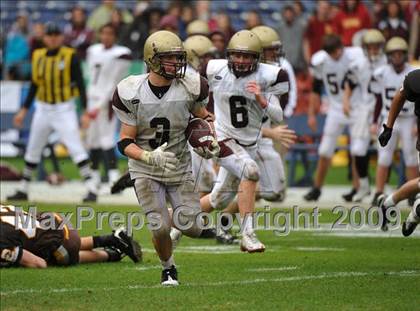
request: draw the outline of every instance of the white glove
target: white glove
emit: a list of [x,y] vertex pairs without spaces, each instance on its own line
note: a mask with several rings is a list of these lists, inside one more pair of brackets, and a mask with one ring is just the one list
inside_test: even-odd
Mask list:
[[177,165],[178,160],[173,152],[167,152],[163,151],[168,147],[166,142],[160,146],[156,149],[150,152],[145,150],[144,149],[140,157],[140,160],[150,165],[160,167],[167,171],[176,171]]
[[220,152],[220,147],[216,139],[214,137],[213,139],[210,146],[211,146],[211,151],[209,148],[205,147],[201,147],[193,148],[194,153],[195,152],[202,157],[206,159],[215,158],[213,157],[218,157],[218,156]]

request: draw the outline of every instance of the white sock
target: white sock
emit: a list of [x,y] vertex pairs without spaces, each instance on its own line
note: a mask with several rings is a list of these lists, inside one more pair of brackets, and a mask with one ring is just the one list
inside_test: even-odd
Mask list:
[[163,269],[168,269],[172,267],[170,266],[175,266],[175,262],[173,258],[173,255],[171,255],[169,259],[165,261],[161,260],[161,262]]
[[108,172],[108,179],[110,184],[112,184],[118,180],[120,174],[118,169],[110,169]]
[[394,203],[393,197],[394,196],[390,195],[385,199],[384,206],[387,208],[394,206],[395,206],[395,201]]
[[25,193],[28,193],[29,187],[29,181],[24,179],[23,178],[20,182],[19,187],[18,185],[18,190]]
[[246,217],[241,219],[242,225],[242,230],[244,234],[252,233],[253,231],[253,215],[250,213],[245,216]]
[[360,187],[361,188],[369,188],[369,181],[368,177],[364,177],[366,178],[361,178],[359,179]]

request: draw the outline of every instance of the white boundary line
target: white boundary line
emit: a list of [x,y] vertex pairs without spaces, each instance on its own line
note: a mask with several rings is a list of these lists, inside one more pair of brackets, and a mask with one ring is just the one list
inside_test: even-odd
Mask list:
[[[268,279],[264,278],[249,280],[226,281],[202,283],[181,283],[181,286],[186,287],[217,287],[222,286],[224,287],[232,285],[242,285],[264,283],[299,282],[297,281],[312,280],[316,280],[336,278],[351,277],[383,276],[410,277],[416,277],[420,276],[420,270],[405,270],[403,271],[375,272],[357,272],[359,271],[341,272],[325,273],[317,275],[307,275],[276,278],[270,278]],[[2,297],[22,294],[48,294],[73,292],[90,291],[94,292],[103,291],[107,292],[111,291],[120,290],[154,289],[160,289],[164,288],[160,284],[152,285],[143,285],[131,285],[114,287],[94,288],[83,288],[75,287],[56,289],[51,288],[37,289],[24,289],[8,291],[1,291],[0,294]]]

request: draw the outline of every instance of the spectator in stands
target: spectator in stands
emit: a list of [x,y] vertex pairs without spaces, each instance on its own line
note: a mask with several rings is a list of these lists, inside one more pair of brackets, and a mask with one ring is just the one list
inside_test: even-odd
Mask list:
[[[112,13],[115,8],[115,0],[102,0],[102,4],[95,9],[91,14],[88,19],[87,26],[95,32],[96,38],[99,34],[99,31],[102,26],[110,22],[111,20]],[[122,18],[125,23],[130,23],[134,20],[131,15],[128,11],[122,11]]]
[[307,22],[310,16],[311,15],[306,12],[306,9],[302,1],[298,0],[295,0],[293,3],[293,8],[295,12],[296,18],[300,18]]
[[123,34],[127,32],[128,30],[128,25],[123,21],[123,17],[122,12],[120,9],[116,8],[112,11],[111,15],[111,19],[110,23],[114,28],[116,31],[116,36],[117,36],[116,40],[116,44],[122,44],[123,38]]
[[330,13],[331,6],[328,0],[318,0],[316,9],[313,14],[309,19],[307,28],[305,33],[304,44],[304,54],[306,62],[309,64],[310,58],[313,54],[321,49],[322,38],[326,35],[333,33],[333,26],[332,19]]
[[353,35],[357,32],[363,29],[371,28],[371,19],[368,11],[365,5],[359,0],[344,0],[341,4],[340,10],[334,19],[334,25],[335,31],[342,39],[343,44],[346,46],[352,46],[352,41]]
[[122,41],[122,45],[131,48],[133,59],[138,59],[143,57],[143,51],[142,47],[149,34],[154,32],[159,29],[159,24],[160,20],[163,15],[163,11],[159,8],[149,8],[144,11],[140,11],[135,17],[132,23],[128,25],[127,30],[123,35]]
[[185,40],[187,37],[187,32],[186,30],[189,23],[194,20],[194,16],[195,16],[193,7],[188,5],[184,5],[186,6],[183,6],[181,16],[179,22],[179,34],[181,38],[181,39]]
[[409,58],[410,62],[415,60],[420,61],[420,2],[416,2],[416,9],[413,14],[412,19],[410,32],[409,47]]
[[40,23],[35,23],[32,28],[32,34],[29,40],[30,49],[30,53],[32,56],[33,51],[36,49],[44,47],[44,45],[43,38],[45,33],[44,28],[44,24]]
[[94,37],[94,32],[86,26],[86,13],[84,9],[80,7],[74,7],[72,10],[70,23],[64,27],[64,42],[66,46],[73,47],[77,52],[77,54],[80,59],[85,59],[86,53],[87,48],[93,43]]
[[216,30],[212,32],[211,32],[209,36],[210,39],[215,47],[216,47],[217,51],[215,58],[225,58],[225,51],[227,43],[226,38],[223,32],[219,31],[220,30]]
[[289,5],[284,5],[282,13],[282,18],[277,29],[278,32],[283,43],[283,47],[285,52],[286,57],[292,65],[296,73],[306,67],[305,60],[303,54],[303,39],[306,28],[306,22],[302,19],[296,19],[296,17],[293,6]]
[[253,28],[262,24],[260,14],[259,15],[258,11],[253,10],[248,12],[247,13],[245,25],[245,28],[249,30],[250,30]]
[[15,22],[7,35],[5,44],[4,55],[4,67],[6,78],[12,80],[22,80],[29,79],[30,73],[30,65],[29,60],[30,48],[28,42],[28,21],[27,14],[24,12],[19,13]]
[[394,0],[390,0],[386,6],[385,17],[380,21],[378,25],[378,29],[382,32],[387,40],[395,36],[401,37],[408,42],[409,35],[409,31],[408,26],[404,19],[404,13],[399,2]]
[[232,26],[231,23],[229,15],[224,12],[219,12],[216,17],[217,25],[217,29],[222,32],[225,37],[225,38],[228,42],[235,32],[235,31]]
[[173,32],[177,34],[178,34],[178,21],[176,17],[177,16],[166,14],[168,15],[163,16],[161,20],[160,19],[159,29],[161,30],[165,30]]

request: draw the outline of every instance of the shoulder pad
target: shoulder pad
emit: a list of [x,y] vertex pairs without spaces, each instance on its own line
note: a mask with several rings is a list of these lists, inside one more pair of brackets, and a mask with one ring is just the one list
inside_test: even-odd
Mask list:
[[280,67],[273,65],[262,63],[260,63],[258,67],[257,74],[257,81],[261,81],[259,82],[264,86],[268,87],[272,85],[276,82],[278,74],[281,69]]
[[133,75],[129,76],[118,83],[117,87],[118,91],[118,94],[122,100],[130,100],[134,98],[135,97],[140,86],[146,79],[147,78],[147,74],[142,74],[144,75]]
[[227,66],[228,61],[224,59],[216,59],[214,60],[210,60],[208,63],[206,71],[207,77],[210,81],[221,69],[228,67]]
[[115,48],[117,56],[118,55],[130,54],[131,56],[131,50],[128,48],[124,46],[118,45]]
[[346,47],[344,50],[345,55],[350,59],[352,60],[357,59],[363,57],[364,54],[362,48],[360,47]]
[[186,72],[184,78],[180,79],[179,81],[187,90],[187,91],[195,97],[198,97],[200,94],[200,74],[191,70],[186,70]]
[[312,55],[311,60],[311,66],[316,67],[320,66],[324,63],[328,56],[328,53],[323,50],[321,50]]

